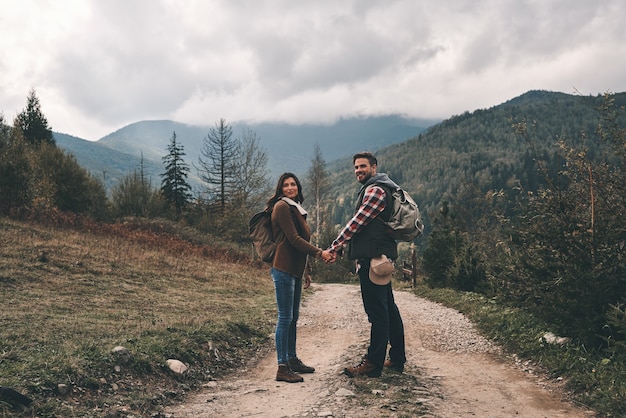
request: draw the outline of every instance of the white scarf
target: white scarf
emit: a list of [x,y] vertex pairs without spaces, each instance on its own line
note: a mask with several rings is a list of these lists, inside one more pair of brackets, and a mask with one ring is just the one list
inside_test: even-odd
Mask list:
[[280,199],[291,205],[295,207],[296,207],[301,215],[305,216],[307,215],[307,211],[297,202],[287,197],[284,196]]

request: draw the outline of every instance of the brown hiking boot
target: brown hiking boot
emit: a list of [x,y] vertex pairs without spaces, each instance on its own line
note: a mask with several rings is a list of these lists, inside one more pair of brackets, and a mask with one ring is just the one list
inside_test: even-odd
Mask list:
[[292,371],[288,365],[279,364],[278,369],[276,376],[276,381],[283,381],[291,383],[303,382],[303,377]]
[[384,363],[384,367],[386,367],[396,371],[397,372],[402,373],[404,369],[404,364],[396,363],[395,363],[388,359]]
[[381,368],[370,362],[367,357],[364,357],[361,362],[357,365],[353,367],[351,366],[344,369],[344,373],[349,377],[353,377],[359,375],[365,375],[369,377],[379,377],[382,371]]
[[315,370],[315,368],[310,366],[305,365],[298,357],[292,357],[294,358],[289,359],[288,365],[293,372],[300,373],[313,373]]

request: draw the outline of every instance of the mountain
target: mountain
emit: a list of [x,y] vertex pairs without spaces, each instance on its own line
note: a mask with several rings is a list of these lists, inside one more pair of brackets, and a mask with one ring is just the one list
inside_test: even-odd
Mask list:
[[[79,164],[90,172],[94,177],[103,181],[107,190],[110,190],[112,186],[116,184],[126,175],[141,167],[142,163],[141,155],[137,156],[105,146],[96,142],[89,141],[66,134],[53,132],[57,145],[61,148],[75,156]],[[156,187],[160,186],[160,180],[159,173],[163,171],[163,165],[159,162],[145,159],[143,160],[144,172],[150,177],[153,184]]]
[[[233,136],[241,137],[246,129],[252,130],[259,139],[259,144],[268,154],[268,168],[272,176],[276,177],[282,172],[291,171],[300,175],[306,173],[311,161],[315,144],[319,144],[326,161],[349,157],[355,152],[365,149],[374,150],[404,141],[417,135],[438,121],[412,119],[394,115],[343,119],[331,125],[294,125],[274,123],[246,124],[232,123]],[[155,183],[160,183],[160,174],[163,170],[162,157],[167,154],[167,147],[174,131],[178,141],[184,146],[185,162],[191,166],[190,182],[197,187],[199,183],[193,164],[197,165],[203,142],[212,126],[190,125],[167,120],[137,122],[124,127],[94,142],[58,133],[54,134],[58,145],[76,156],[78,162],[95,176],[102,176],[104,172],[105,185],[109,188],[120,178],[140,166],[142,159],[145,171]]]
[[[582,140],[592,151],[591,155],[603,155],[597,152],[600,142],[596,131],[602,116],[599,110],[603,102],[603,96],[584,96],[536,90],[528,92],[499,105],[486,109],[480,109],[451,117],[404,142],[384,147],[377,151],[378,171],[387,173],[413,196],[426,216],[437,209],[443,200],[453,201],[461,192],[463,185],[471,184],[484,193],[490,190],[509,190],[518,184],[525,190],[536,190],[543,180],[537,172],[535,161],[537,157],[546,159],[556,170],[561,162],[555,155],[555,144],[559,138],[565,138],[571,143],[580,144]],[[359,184],[355,181],[351,164],[345,161],[334,161],[329,164],[329,170],[332,174],[330,194],[334,199],[332,220],[336,223],[343,223],[353,209],[354,200]],[[617,93],[612,96],[616,106],[624,106],[626,102],[626,93]],[[516,132],[516,125],[525,123],[527,128],[525,136]],[[626,121],[618,119],[619,126],[626,126]]]
[[[439,123],[392,116],[345,119],[331,125],[292,125],[280,124],[232,125],[234,136],[240,136],[244,128],[253,130],[260,139],[260,144],[268,153],[270,174],[275,177],[283,171],[291,171],[301,175],[307,172],[315,143],[320,145],[331,176],[330,196],[334,199],[332,219],[334,223],[343,223],[352,210],[353,200],[359,185],[354,179],[350,156],[355,152],[368,149],[376,152],[379,162],[379,172],[386,172],[415,198],[426,216],[437,209],[442,200],[453,200],[464,183],[472,183],[482,191],[508,189],[517,183],[527,190],[535,190],[541,180],[536,171],[535,160],[538,155],[557,165],[554,145],[560,137],[578,141],[585,137],[592,147],[601,116],[598,110],[602,103],[603,96],[585,96],[538,90],[533,90],[495,106],[453,116]],[[174,131],[187,154],[185,160],[191,166],[197,163],[202,143],[211,127],[187,125],[171,121],[142,121],[127,126],[93,143],[63,134],[55,134],[58,145],[75,154],[79,162],[96,176],[104,176],[108,189],[118,178],[140,167],[142,154],[145,171],[158,186],[163,169],[161,159]],[[626,93],[617,93],[612,95],[616,106],[625,106]],[[515,125],[527,122],[527,135],[517,135]]]

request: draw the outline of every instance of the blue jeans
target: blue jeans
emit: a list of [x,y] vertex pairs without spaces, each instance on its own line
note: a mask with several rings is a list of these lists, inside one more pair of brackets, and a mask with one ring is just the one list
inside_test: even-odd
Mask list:
[[274,284],[276,296],[278,314],[275,335],[275,341],[277,354],[278,364],[287,364],[290,358],[296,357],[296,326],[298,318],[302,292],[302,278],[298,278],[282,271],[272,268],[271,274]]
[[391,282],[383,286],[372,283],[369,278],[370,259],[358,259],[360,267],[358,273],[363,303],[368,320],[371,324],[370,339],[367,355],[368,360],[378,367],[382,369],[387,352],[388,342],[390,346],[389,355],[390,360],[396,364],[404,364],[406,360],[403,322],[398,308],[394,299]]

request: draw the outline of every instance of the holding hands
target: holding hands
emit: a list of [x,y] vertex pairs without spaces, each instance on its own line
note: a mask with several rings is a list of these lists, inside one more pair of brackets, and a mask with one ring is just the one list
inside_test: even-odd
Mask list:
[[329,250],[323,250],[321,254],[321,257],[325,263],[333,263],[336,259],[336,254],[333,252]]
[[329,249],[325,250],[323,250],[322,253],[321,257],[324,261],[325,263],[330,264],[334,263],[336,261],[337,257],[337,253]]

